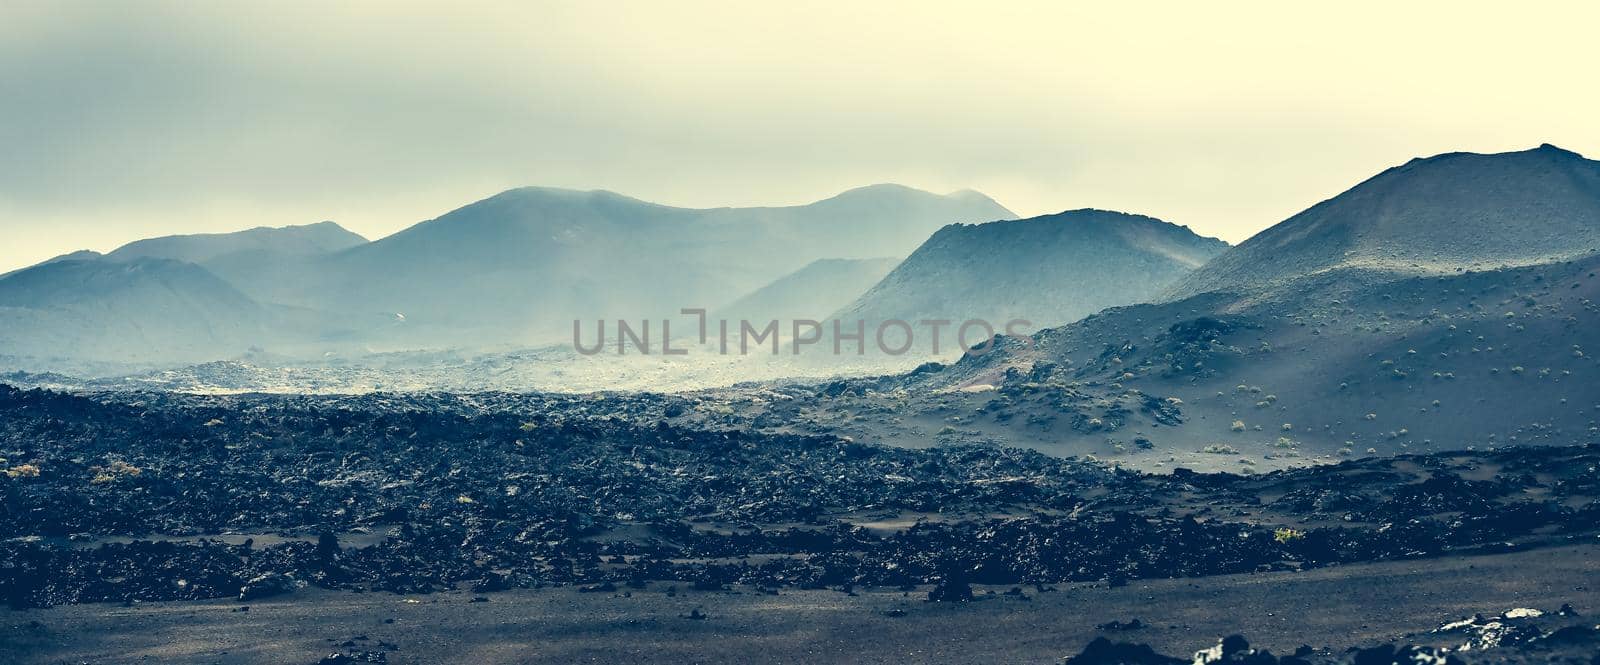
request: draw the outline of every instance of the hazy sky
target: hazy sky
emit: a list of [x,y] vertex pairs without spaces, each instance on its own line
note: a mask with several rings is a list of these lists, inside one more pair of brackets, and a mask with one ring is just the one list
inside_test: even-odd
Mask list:
[[1234,242],[1409,157],[1455,150],[1502,151],[1551,142],[1593,157],[1600,154],[1596,3],[1327,3],[1137,3],[837,3],[730,2],[345,4],[334,11],[311,3],[7,2],[0,8],[0,271],[80,248],[107,250],[136,237],[333,220],[373,238],[516,185],[609,189],[663,203],[694,206],[804,203],[862,184],[893,181],[936,191],[975,187],[1025,216],[1085,206],[1151,214]]

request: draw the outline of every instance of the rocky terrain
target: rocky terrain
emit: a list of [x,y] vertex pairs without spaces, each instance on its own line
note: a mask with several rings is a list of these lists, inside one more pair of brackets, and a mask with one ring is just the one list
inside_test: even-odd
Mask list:
[[[942,301],[997,319],[1047,309],[1066,324],[985,340],[984,351],[892,367],[801,364],[788,357],[584,355],[559,347],[331,350],[312,360],[259,347],[219,360],[92,378],[120,358],[174,353],[170,339],[209,339],[196,358],[280,325],[307,331],[315,311],[267,304],[192,261],[249,264],[230,243],[177,241],[160,257],[70,256],[0,278],[0,315],[70,318],[73,337],[11,323],[0,394],[0,662],[324,662],[552,661],[749,662],[752,653],[794,662],[1343,663],[1594,663],[1600,640],[1594,559],[1600,552],[1600,277],[1593,241],[1593,162],[1547,147],[1508,155],[1445,155],[1397,167],[1232,249],[1157,220],[1095,211],[943,229],[836,316],[927,318]],[[514,190],[395,236],[270,263],[391,269],[396,256],[460,268],[426,289],[362,282],[431,302],[420,318],[482,306],[450,295],[512,279],[507,299],[574,265],[529,260],[528,248],[603,249],[641,223],[640,206],[687,226],[758,220],[743,233],[849,256],[804,240],[807,215],[824,209],[836,223],[886,204],[909,214],[987,204],[973,193],[941,197],[880,186],[798,209],[694,210],[661,207],[603,192]],[[763,258],[676,280],[635,303],[660,305],[710,282],[772,283],[739,306],[814,308],[892,262],[820,262],[798,272]],[[107,354],[75,361],[84,373],[47,371],[59,360],[32,346],[52,341]],[[834,284],[827,294],[807,294],[789,281]],[[398,311],[378,325],[411,326]]]
[[[167,393],[105,393],[93,397],[6,388],[0,395],[0,498],[0,594],[13,609],[100,602],[143,603],[231,598],[235,609],[275,598],[341,604],[346,596],[311,594],[310,589],[427,595],[455,590],[492,602],[507,590],[555,586],[586,595],[701,593],[692,612],[715,617],[720,593],[786,594],[825,589],[837,594],[893,592],[918,603],[966,603],[994,595],[1014,603],[1064,584],[1133,585],[1140,581],[1321,570],[1377,561],[1442,560],[1594,544],[1600,530],[1600,446],[1542,446],[1363,459],[1305,469],[1251,475],[1175,472],[1151,475],[1011,448],[952,445],[913,451],[832,437],[679,427],[665,422],[687,406],[680,397],[375,394],[357,397],[175,395]],[[33,640],[24,615],[12,614],[10,640]],[[715,412],[719,405],[702,401],[687,408]]]
[[[234,584],[271,571],[339,586],[408,591],[470,583],[525,585],[664,579],[785,585],[894,585],[944,582],[1015,583],[1203,575],[1570,542],[1594,537],[1597,451],[1589,446],[1541,447],[1372,459],[1271,474],[1142,474],[1015,449],[955,446],[910,451],[827,437],[684,429],[614,417],[635,408],[626,400],[596,405],[592,399],[542,401],[526,396],[210,397],[134,394],[86,398],[41,391],[6,391],[4,532],[12,564],[8,598],[16,605],[232,595]],[[181,565],[147,567],[168,577],[115,581],[95,570],[153,556],[175,558]],[[232,534],[284,542],[251,547],[215,538]],[[469,543],[455,552],[432,552],[429,543]],[[376,545],[344,550],[343,537]]]

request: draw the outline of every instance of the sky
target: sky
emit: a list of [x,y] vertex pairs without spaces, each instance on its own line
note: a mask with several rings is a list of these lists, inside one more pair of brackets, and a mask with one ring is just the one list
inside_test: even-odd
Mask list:
[[661,203],[694,207],[804,204],[865,183],[895,182],[939,192],[977,188],[1023,216],[1091,206],[1148,214],[1235,242],[1409,158],[1453,151],[1496,152],[1551,144],[1600,157],[1600,86],[1595,86],[1596,3],[1142,2],[680,2],[347,3],[43,2],[12,0],[0,4],[0,271],[82,248],[105,251],[139,237],[309,223],[329,219],[374,239],[517,185],[607,189]]

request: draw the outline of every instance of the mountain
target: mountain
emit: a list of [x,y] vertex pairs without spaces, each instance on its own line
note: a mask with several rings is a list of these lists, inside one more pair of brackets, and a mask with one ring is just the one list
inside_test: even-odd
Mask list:
[[98,252],[91,250],[79,250],[56,256],[33,265],[3,273],[0,273],[0,280],[5,278],[31,268],[66,261],[89,261],[101,259],[105,256]]
[[[1508,445],[1600,443],[1600,364],[1594,352],[1600,339],[1600,163],[1548,145],[1528,151],[1499,154],[1454,153],[1415,161],[1384,172],[1227,250],[1184,279],[1157,303],[1116,307],[1033,335],[1030,344],[1007,338],[992,352],[853,392],[933,395],[906,405],[893,422],[801,425],[869,439],[921,443],[932,430],[950,426],[948,441],[1003,440],[1060,454],[1091,454],[1149,468],[1165,466],[1246,471],[1328,462],[1345,456],[1386,455]],[[848,413],[872,413],[876,404],[844,404]],[[979,413],[950,425],[949,413]]]
[[876,284],[901,261],[895,258],[869,259],[819,259],[759,289],[712,313],[712,318],[739,321],[762,322],[772,320],[791,321],[797,319],[821,320]]
[[0,277],[0,362],[9,367],[72,371],[97,376],[150,368],[163,368],[249,355],[253,357],[319,358],[328,353],[362,353],[370,339],[396,326],[394,320],[380,316],[327,312],[259,302],[202,266],[172,259],[139,258],[123,261],[92,259],[48,262]]
[[[278,227],[258,227],[236,232],[175,235],[133,241],[105,254],[89,250],[81,250],[55,257],[31,266],[36,267],[63,261],[99,261],[129,262],[141,259],[165,259],[197,264],[252,294],[265,287],[262,283],[295,271],[307,258],[351,248],[366,243],[366,239],[329,220],[313,224]],[[22,271],[0,274],[3,279]]]
[[530,188],[510,190],[371,243],[331,222],[229,233],[170,236],[132,242],[105,255],[82,251],[0,277],[0,353],[17,365],[63,359],[149,366],[233,358],[255,346],[285,358],[336,353],[472,347],[522,347],[568,340],[574,319],[658,318],[686,307],[718,307],[823,257],[865,258],[905,252],[918,239],[950,221],[1008,218],[1009,211],[974,191],[939,195],[894,185],[878,184],[798,207],[692,209],[659,205],[609,192]]
[[366,243],[366,239],[329,220],[313,224],[278,227],[258,227],[237,232],[177,235],[139,240],[124,245],[105,255],[108,259],[125,261],[142,258],[160,258],[203,264],[246,253],[263,252],[281,255],[310,255],[340,251]]
[[[1060,456],[1091,456],[1119,465],[1155,471],[1183,469],[1248,473],[1334,462],[1341,459],[1536,445],[1600,445],[1600,263],[1600,254],[1540,265],[1373,282],[1347,279],[1342,270],[1292,282],[1265,299],[1215,291],[1178,301],[1110,308],[1072,323],[1039,331],[1029,341],[1003,337],[989,352],[894,375],[837,380],[811,389],[815,400],[791,409],[766,408],[757,417],[720,419],[722,428],[812,432],[913,447],[965,444],[1021,446]],[[1321,487],[1307,498],[1338,507],[1339,493]]]
[[8,355],[41,358],[64,358],[133,364],[203,359],[233,355],[265,340],[272,313],[199,265],[169,259],[139,258],[126,261],[62,260],[25,269],[0,279],[0,348]]
[[1274,287],[1284,282],[1323,271],[1346,268],[1361,270],[1367,278],[1383,279],[1545,263],[1600,251],[1600,163],[1547,144],[1533,150],[1495,154],[1451,153],[1413,161],[1387,170],[1248,239],[1181,281],[1168,295],[1175,299],[1216,290],[1251,292]]
[[1013,318],[1031,322],[1027,330],[1069,322],[1110,306],[1140,303],[1158,294],[1228,246],[1222,241],[1193,234],[1189,229],[1149,217],[1101,210],[1083,209],[1021,220],[949,225],[933,235],[879,283],[830,317],[848,323],[865,320],[870,333],[880,321],[901,320],[916,326],[920,320],[949,320],[956,324],[973,318],[989,321],[998,332]]
[[652,318],[688,307],[718,307],[820,258],[862,258],[902,254],[933,230],[953,221],[984,221],[1012,216],[1010,212],[981,194],[963,192],[942,196],[891,184],[853,190],[813,204],[786,207],[689,209],[655,204],[609,192],[532,188],[510,190],[377,240],[279,271],[236,278],[262,300],[328,310],[400,313],[407,319],[407,344],[525,344],[564,339],[576,318]]

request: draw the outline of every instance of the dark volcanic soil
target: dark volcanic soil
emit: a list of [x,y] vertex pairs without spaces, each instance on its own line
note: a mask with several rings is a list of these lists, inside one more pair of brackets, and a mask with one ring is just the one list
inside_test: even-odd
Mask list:
[[[471,602],[476,594],[462,591],[420,596],[313,590],[247,603],[230,600],[142,603],[130,607],[96,604],[0,613],[0,661],[25,664],[74,662],[253,663],[314,663],[331,653],[382,651],[390,663],[637,662],[641,663],[848,662],[1050,662],[1079,653],[1095,637],[1141,643],[1186,658],[1231,633],[1245,633],[1257,647],[1285,655],[1306,644],[1322,655],[1342,655],[1347,647],[1383,644],[1452,644],[1465,638],[1457,633],[1429,634],[1446,621],[1526,607],[1553,613],[1564,602],[1589,618],[1600,612],[1600,545],[1578,545],[1507,554],[1351,565],[1318,570],[1143,581],[1115,588],[1077,583],[1010,597],[1006,587],[980,588],[973,603],[924,603],[920,594],[878,589],[848,594],[820,589],[764,594],[746,586],[719,593],[679,589],[669,596],[665,584],[611,593],[584,593],[569,589],[521,590],[488,595],[489,602]],[[1119,629],[1099,626],[1136,619],[1143,628]],[[1548,629],[1574,622],[1552,617],[1538,621]],[[705,620],[690,619],[698,608]]]
[[[993,446],[888,447],[829,436],[696,429],[646,420],[650,409],[673,405],[655,397],[548,400],[539,396],[209,397],[136,393],[87,396],[0,389],[0,597],[21,617],[77,617],[63,629],[37,618],[12,620],[5,639],[24,655],[82,648],[104,654],[146,643],[212,660],[284,662],[268,652],[310,658],[325,648],[353,657],[413,649],[449,660],[514,659],[517,650],[610,660],[623,648],[671,659],[747,660],[756,649],[793,649],[793,658],[851,659],[870,646],[892,650],[884,659],[964,660],[952,636],[986,634],[1015,636],[960,648],[1004,659],[1071,656],[1087,642],[1088,627],[1137,618],[1149,626],[1126,639],[1180,652],[1204,647],[1221,633],[1246,632],[1277,649],[1284,631],[1326,619],[1326,646],[1342,649],[1519,602],[1552,612],[1566,601],[1588,611],[1588,562],[1600,531],[1600,446],[1529,446],[1378,458],[1260,474],[1137,473],[1093,462]],[[429,610],[417,628],[396,635],[403,613]],[[1513,562],[1483,576],[1472,572],[1480,560]],[[1092,593],[1114,594],[1087,606],[1073,600]],[[1410,589],[1405,599],[1364,595]],[[1262,607],[1250,618],[1229,612]]]

